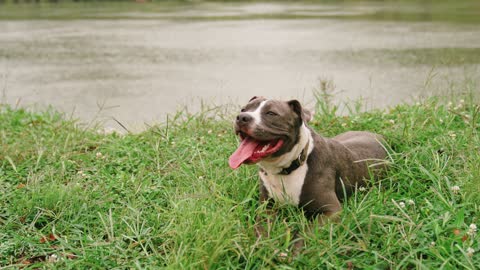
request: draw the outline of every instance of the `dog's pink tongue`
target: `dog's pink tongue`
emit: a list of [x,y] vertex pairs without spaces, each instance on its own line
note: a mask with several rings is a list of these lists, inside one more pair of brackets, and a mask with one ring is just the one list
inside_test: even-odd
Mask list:
[[241,143],[237,150],[230,156],[229,161],[229,166],[234,169],[238,168],[242,163],[252,156],[253,153],[255,149],[258,145],[258,142],[254,140],[249,138],[245,138]]

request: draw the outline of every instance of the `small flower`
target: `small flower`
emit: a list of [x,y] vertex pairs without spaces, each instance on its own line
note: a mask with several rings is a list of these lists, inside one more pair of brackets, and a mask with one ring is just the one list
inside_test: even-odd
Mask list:
[[431,247],[434,247],[436,244],[433,240],[430,244]]
[[472,248],[470,246],[469,249],[468,247],[466,251],[467,255],[467,256],[472,257],[474,252],[476,251]]
[[77,172],[77,175],[80,175],[82,177],[86,177],[87,175],[81,170]]
[[477,231],[477,227],[476,224],[472,224],[474,223],[470,224],[467,234],[471,236],[474,236],[475,235]]
[[447,106],[450,107],[454,104],[452,102],[448,102]]
[[456,104],[458,105],[454,107],[454,110],[457,110],[463,108],[464,104],[464,101],[462,100],[460,100],[459,104]]
[[415,205],[415,203],[412,199],[408,199],[410,200],[407,200],[407,204],[413,206]]
[[203,176],[199,176],[198,178],[199,180],[203,180],[205,178]]
[[48,262],[53,263],[58,261],[58,256],[55,254],[51,254],[53,255],[48,256]]
[[390,124],[395,124],[395,120],[391,119],[389,121]]
[[457,135],[455,133],[451,132],[448,133],[448,134],[451,138],[455,139]]
[[366,188],[364,187],[359,187],[358,190],[362,192],[366,191]]
[[451,191],[455,194],[459,193],[460,189],[460,187],[456,185],[451,187]]
[[443,123],[444,121],[441,117],[439,120],[440,123]]
[[400,209],[401,208],[405,208],[405,203],[403,202],[399,202]]
[[347,125],[347,123],[342,123],[341,125],[342,127],[346,127]]
[[211,129],[206,132],[209,134],[211,134],[213,131]]
[[96,154],[96,158],[103,158],[103,154],[101,152],[97,152]]

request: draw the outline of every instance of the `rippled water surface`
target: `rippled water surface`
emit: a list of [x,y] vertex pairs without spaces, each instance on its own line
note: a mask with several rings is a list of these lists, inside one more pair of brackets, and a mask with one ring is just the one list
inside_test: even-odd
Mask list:
[[136,6],[84,6],[79,10],[72,6],[48,6],[15,13],[15,7],[9,7],[0,12],[0,86],[3,92],[3,100],[9,103],[50,105],[89,121],[94,118],[105,120],[108,127],[116,123],[108,119],[112,117],[130,127],[137,127],[144,122],[151,123],[165,120],[165,116],[188,104],[190,111],[199,110],[200,98],[210,104],[242,104],[254,95],[282,98],[297,98],[312,105],[314,89],[319,89],[319,80],[328,81],[334,90],[337,102],[364,98],[368,108],[389,106],[415,97],[452,91],[479,90],[474,83],[480,79],[480,25],[475,14],[462,16],[429,14],[431,7],[413,6],[392,7],[369,4],[344,5],[270,4],[224,4]]

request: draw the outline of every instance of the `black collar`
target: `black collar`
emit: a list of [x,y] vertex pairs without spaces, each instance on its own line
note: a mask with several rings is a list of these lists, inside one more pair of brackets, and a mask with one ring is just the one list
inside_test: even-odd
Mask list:
[[302,165],[304,164],[307,158],[308,149],[309,143],[309,141],[307,141],[306,145],[300,154],[298,158],[293,161],[292,162],[289,167],[285,168],[284,168],[277,174],[284,175],[288,175],[297,169]]

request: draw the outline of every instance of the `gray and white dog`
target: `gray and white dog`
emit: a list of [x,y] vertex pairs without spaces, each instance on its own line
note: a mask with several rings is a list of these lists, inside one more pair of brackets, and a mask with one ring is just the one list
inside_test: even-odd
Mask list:
[[365,180],[381,172],[387,154],[382,144],[383,140],[380,135],[362,131],[352,131],[344,133],[330,139],[319,136],[307,125],[312,116],[310,112],[302,108],[300,102],[296,100],[287,101],[269,100],[262,97],[254,97],[242,109],[235,121],[235,132],[239,135],[241,142],[238,148],[229,159],[229,164],[234,170],[243,164],[250,164],[257,163],[259,167],[260,183],[260,201],[273,200],[298,206],[303,209],[307,216],[315,216],[321,213],[325,218],[341,211],[341,201],[358,187],[365,184]]

